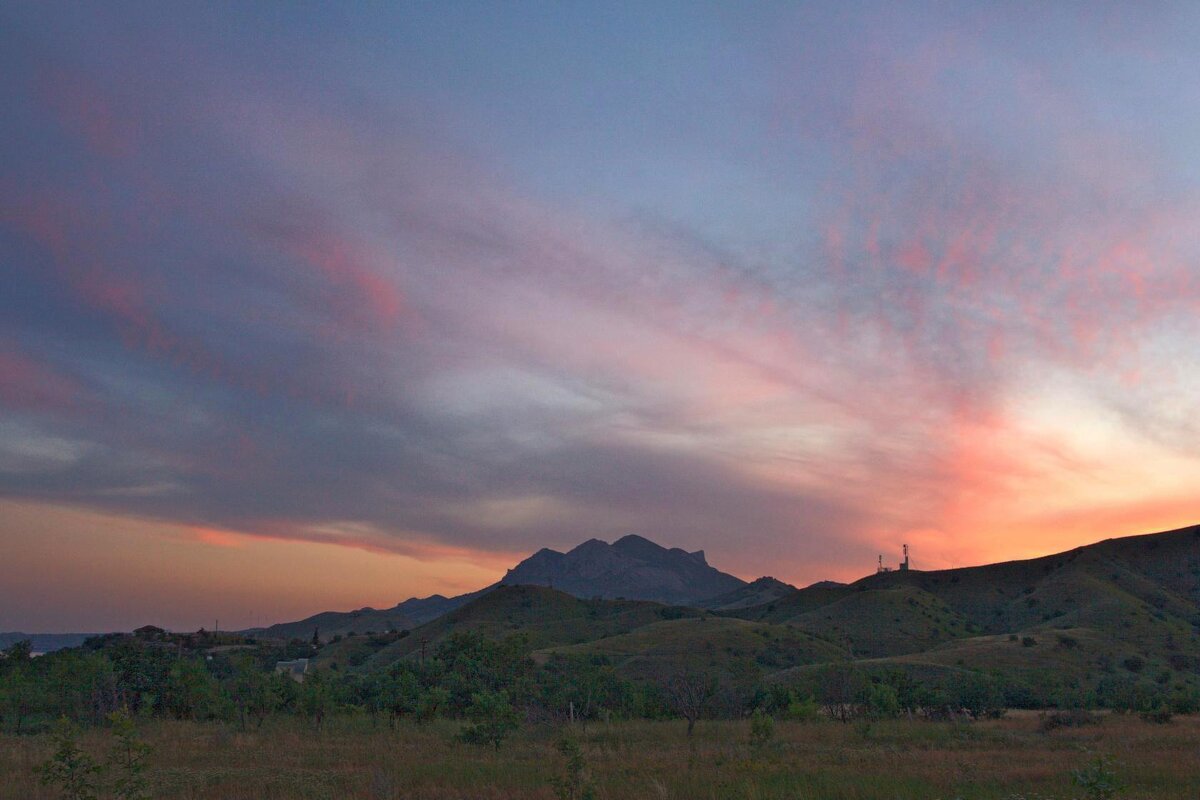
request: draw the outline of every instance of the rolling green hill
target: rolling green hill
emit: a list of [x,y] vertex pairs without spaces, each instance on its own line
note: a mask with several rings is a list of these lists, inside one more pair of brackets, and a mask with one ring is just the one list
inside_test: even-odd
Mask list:
[[526,638],[528,650],[588,642],[628,632],[662,620],[701,616],[703,612],[695,609],[667,606],[649,601],[583,600],[561,591],[539,586],[500,586],[469,603],[371,652],[368,657],[350,656],[370,637],[354,637],[328,646],[322,651],[321,662],[346,661],[366,669],[382,666],[406,658],[419,657],[423,646],[428,653],[453,633],[474,632],[495,639],[518,635]]
[[[1004,673],[1016,676],[1050,674],[1093,687],[1105,681],[1154,681],[1163,686],[1200,684],[1200,526],[1171,532],[1110,540],[1041,558],[953,570],[889,572],[871,575],[849,585],[819,584],[798,591],[767,578],[738,588],[721,599],[722,609],[705,611],[644,601],[582,599],[549,587],[502,585],[403,636],[352,637],[325,647],[319,661],[370,669],[429,652],[454,632],[472,631],[497,639],[519,634],[536,660],[555,654],[585,655],[606,661],[630,677],[651,677],[682,669],[704,669],[731,676],[754,674],[782,680],[820,665],[851,660],[866,667],[898,668],[915,674]],[[747,606],[757,596],[767,601]]]
[[605,658],[621,672],[632,677],[656,678],[683,669],[710,671],[732,675],[777,671],[798,665],[846,660],[849,654],[836,644],[792,626],[774,625],[725,617],[693,617],[652,623],[625,634],[603,638],[583,644],[546,649],[536,655],[543,656],[552,654],[600,656]]

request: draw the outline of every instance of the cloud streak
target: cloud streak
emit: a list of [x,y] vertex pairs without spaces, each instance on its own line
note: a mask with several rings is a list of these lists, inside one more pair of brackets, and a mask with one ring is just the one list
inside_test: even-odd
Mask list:
[[[1200,302],[1194,156],[1177,145],[1170,122],[1151,123],[1120,82],[1192,58],[1171,21],[1152,22],[1110,65],[1095,53],[1112,22],[1041,19],[1050,36],[1083,47],[1083,70],[1025,29],[1027,13],[963,7],[941,20],[922,10],[882,25],[880,14],[811,12],[741,22],[723,34],[734,61],[717,93],[747,96],[740,126],[680,99],[677,111],[712,123],[650,132],[690,156],[641,175],[642,154],[617,146],[629,123],[564,105],[558,129],[495,108],[497,98],[529,103],[520,84],[473,94],[465,88],[519,57],[491,38],[473,60],[449,63],[424,51],[419,35],[447,36],[439,21],[405,9],[410,39],[362,69],[377,21],[338,19],[363,50],[329,50],[337,67],[321,73],[291,46],[322,41],[323,32],[297,19],[250,49],[266,22],[248,13],[198,9],[183,21],[146,14],[135,28],[155,46],[134,49],[123,12],[96,10],[84,21],[10,9],[2,96],[8,106],[0,249],[13,289],[0,299],[0,495],[186,530],[193,545],[243,553],[265,546],[339,547],[437,565],[437,581],[456,582],[450,565],[636,532],[695,550],[749,577],[768,571],[798,581],[859,575],[879,549],[914,542],[927,567],[1030,554],[1031,549],[1188,522],[1200,463],[1180,400],[1199,378],[1189,352]],[[584,131],[615,138],[576,155],[580,183],[567,195],[541,172],[530,139],[565,148]],[[743,194],[699,203],[659,187],[687,185],[689,174],[728,175]],[[1200,98],[1151,93],[1140,102],[1200,117]],[[643,91],[614,82],[608,89],[637,108]],[[681,41],[664,33],[656,48],[686,60]],[[0,540],[29,535],[0,523]]]

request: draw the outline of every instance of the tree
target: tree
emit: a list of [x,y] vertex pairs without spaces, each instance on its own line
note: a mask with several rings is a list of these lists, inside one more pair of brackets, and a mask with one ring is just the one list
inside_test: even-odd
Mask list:
[[472,696],[472,703],[466,714],[474,723],[466,727],[460,733],[460,737],[463,741],[474,744],[492,744],[497,751],[503,740],[518,727],[518,714],[510,703],[506,691],[495,692],[483,691]]
[[828,716],[843,722],[848,722],[857,716],[865,682],[861,673],[851,667],[842,665],[835,665],[825,669],[820,675],[819,698]]
[[382,677],[379,689],[379,701],[381,708],[388,713],[389,727],[394,728],[396,721],[406,714],[415,713],[418,709],[421,693],[420,685],[416,675],[410,670],[399,664]]
[[214,707],[218,687],[202,661],[186,658],[174,662],[170,667],[161,686],[161,701],[163,708],[178,719],[189,719],[206,716],[211,713]]
[[691,736],[696,722],[707,710],[717,692],[717,680],[706,673],[688,670],[671,676],[664,681],[664,692],[672,708],[687,721],[687,736]]
[[113,732],[115,739],[107,759],[107,766],[117,774],[112,784],[113,795],[120,800],[148,800],[151,791],[147,774],[148,760],[153,748],[138,738],[134,723],[126,707],[111,713],[108,718],[113,727]]
[[241,730],[246,730],[248,718],[254,719],[256,728],[261,728],[265,718],[279,706],[279,697],[276,691],[276,682],[271,680],[271,676],[259,667],[251,657],[245,656],[235,662],[234,673],[230,682],[229,693],[237,712]]
[[25,639],[13,643],[5,650],[0,652],[0,669],[11,666],[26,664],[32,659],[32,645],[31,640]]
[[312,671],[306,674],[305,679],[300,685],[299,702],[302,713],[311,720],[318,731],[322,730],[324,721],[333,703],[333,694],[330,682],[322,671]]
[[101,766],[78,745],[77,728],[63,716],[59,721],[54,734],[55,751],[49,759],[35,767],[43,785],[58,786],[66,800],[97,800],[97,777],[102,771]]
[[582,750],[577,739],[567,734],[557,744],[557,750],[565,757],[564,774],[560,777],[552,780],[556,795],[561,800],[595,800],[595,789],[587,774],[586,764]]
[[416,715],[419,722],[426,722],[435,718],[450,703],[450,695],[447,690],[439,686],[435,686],[420,692],[418,696],[416,707]]
[[0,722],[10,720],[16,733],[21,733],[24,721],[35,709],[39,704],[39,690],[44,688],[27,667],[6,670],[0,677]]

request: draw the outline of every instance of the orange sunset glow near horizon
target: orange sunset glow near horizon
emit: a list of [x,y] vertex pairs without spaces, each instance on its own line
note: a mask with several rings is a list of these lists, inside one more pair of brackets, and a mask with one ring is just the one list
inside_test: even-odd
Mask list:
[[1190,7],[1062,9],[966,3],[726,7],[667,3],[642,7],[344,6],[291,14],[267,7],[117,5],[88,8],[11,4],[0,10],[0,270],[0,631],[47,632],[250,626],[485,587],[534,551],[638,533],[667,547],[704,550],[711,565],[749,580],[767,574],[794,584],[857,579],[910,544],[916,569],[939,569],[1038,556],[1105,539],[1200,524],[1200,151],[1199,12]]

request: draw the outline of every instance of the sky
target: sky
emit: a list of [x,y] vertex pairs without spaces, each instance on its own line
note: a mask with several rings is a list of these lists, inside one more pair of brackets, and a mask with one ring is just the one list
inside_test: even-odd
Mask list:
[[534,550],[632,534],[707,554],[711,563],[749,580],[766,573],[794,583],[857,578],[911,545],[914,568],[935,569],[1040,555],[1107,538],[1200,523],[1200,49],[1200,8],[1194,4],[988,3],[32,3],[0,2],[0,631],[96,631],[142,626],[234,628],[483,587]]

